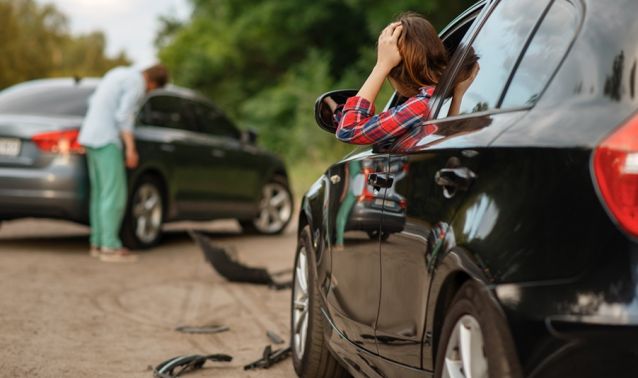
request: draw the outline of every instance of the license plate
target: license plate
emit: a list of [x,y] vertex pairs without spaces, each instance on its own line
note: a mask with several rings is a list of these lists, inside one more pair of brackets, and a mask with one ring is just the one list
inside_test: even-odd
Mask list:
[[0,138],[0,156],[6,156],[15,157],[19,155],[20,151],[21,143],[19,139]]

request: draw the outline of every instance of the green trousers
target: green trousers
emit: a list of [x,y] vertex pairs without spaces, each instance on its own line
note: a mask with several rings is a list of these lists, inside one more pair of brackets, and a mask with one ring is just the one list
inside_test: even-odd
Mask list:
[[126,204],[127,196],[125,167],[122,150],[113,143],[99,148],[86,148],[91,191],[90,202],[90,223],[91,229],[90,242],[92,246],[114,249],[123,247],[119,238],[119,232]]

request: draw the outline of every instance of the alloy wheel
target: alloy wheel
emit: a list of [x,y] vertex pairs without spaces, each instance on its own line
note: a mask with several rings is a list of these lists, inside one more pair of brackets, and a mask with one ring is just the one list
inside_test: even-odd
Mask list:
[[293,290],[293,307],[292,311],[293,337],[293,344],[294,350],[299,360],[303,358],[308,330],[309,309],[308,272],[308,265],[306,248],[302,246],[299,251],[297,262],[295,269],[295,278]]
[[155,186],[149,183],[144,183],[137,190],[133,205],[133,213],[135,234],[138,239],[145,243],[151,243],[157,238],[161,230],[162,222],[162,198],[159,189]]
[[262,233],[278,233],[288,222],[292,214],[292,201],[290,193],[283,184],[272,182],[265,185],[262,191],[262,198],[260,204],[258,216],[254,219],[254,225],[257,230]]
[[447,345],[444,362],[443,374],[443,378],[484,378],[488,376],[487,361],[484,349],[483,333],[477,319],[470,315],[463,315],[456,323]]

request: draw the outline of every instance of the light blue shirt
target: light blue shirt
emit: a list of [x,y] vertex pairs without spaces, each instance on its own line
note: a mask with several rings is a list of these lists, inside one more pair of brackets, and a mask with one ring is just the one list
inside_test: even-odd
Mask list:
[[107,72],[100,82],[94,93],[89,100],[88,110],[82,125],[79,137],[79,143],[84,146],[98,148],[110,144],[115,144],[119,147],[123,146],[120,135],[122,131],[132,131],[135,120],[135,116],[146,89],[145,79],[142,73],[136,69],[128,67],[118,67]]

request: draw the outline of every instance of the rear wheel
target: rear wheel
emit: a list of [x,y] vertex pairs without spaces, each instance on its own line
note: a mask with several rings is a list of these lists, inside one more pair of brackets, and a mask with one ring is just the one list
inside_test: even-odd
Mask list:
[[435,377],[440,378],[473,377],[479,378],[496,377],[522,377],[513,342],[505,319],[487,293],[482,285],[474,281],[468,281],[460,288],[446,314],[438,349],[435,370]]
[[164,199],[162,187],[158,179],[152,176],[143,176],[136,184],[133,190],[132,195],[127,208],[121,232],[122,241],[125,246],[131,249],[143,249],[151,247],[157,244],[160,241],[164,210]]
[[291,307],[291,340],[293,363],[294,368],[298,376],[306,378],[323,377],[347,377],[348,375],[344,368],[340,365],[327,348],[324,337],[322,317],[320,309],[319,294],[316,284],[315,271],[315,263],[313,259],[310,230],[307,225],[300,234],[295,262]]
[[280,176],[275,176],[265,184],[262,190],[258,213],[254,219],[245,221],[240,221],[243,230],[247,232],[272,235],[281,233],[289,223],[292,217],[293,205],[292,195],[286,179]]

